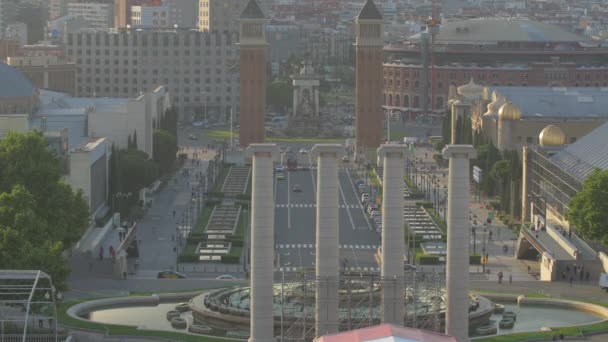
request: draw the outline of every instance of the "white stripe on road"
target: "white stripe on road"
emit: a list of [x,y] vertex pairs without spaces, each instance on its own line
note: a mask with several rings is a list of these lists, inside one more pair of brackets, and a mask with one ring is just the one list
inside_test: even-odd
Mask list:
[[340,183],[338,178],[339,185],[339,189],[342,199],[342,200],[345,205],[348,217],[353,230],[357,230],[357,228],[355,224],[349,209],[348,207],[345,195],[341,185],[341,181]]

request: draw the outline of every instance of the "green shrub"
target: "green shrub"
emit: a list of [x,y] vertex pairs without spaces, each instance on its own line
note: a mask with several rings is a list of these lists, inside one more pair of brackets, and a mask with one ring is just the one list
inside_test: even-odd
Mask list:
[[223,192],[219,192],[215,191],[217,192],[210,192],[207,194],[208,198],[222,198],[224,197],[224,193]]
[[250,201],[251,199],[251,194],[240,194],[236,196],[236,199],[246,201]]
[[179,262],[198,262],[199,260],[199,256],[194,254],[183,254],[179,256],[178,261]]
[[480,265],[481,263],[481,255],[477,254],[471,254],[470,257],[470,264],[473,265]]
[[244,242],[243,241],[242,239],[237,239],[239,240],[233,240],[231,241],[232,245],[232,247],[243,247]]
[[435,265],[439,264],[439,258],[438,256],[430,255],[421,255],[423,256],[419,256],[418,260],[420,265]]
[[205,201],[205,206],[208,207],[213,207],[218,205],[221,204],[221,201],[213,200],[208,200],[210,201]]
[[426,208],[433,208],[433,203],[425,201],[418,201],[420,202],[415,202],[416,206]]
[[240,255],[224,255],[223,257],[222,255],[221,262],[223,263],[234,264],[238,264],[240,261]]

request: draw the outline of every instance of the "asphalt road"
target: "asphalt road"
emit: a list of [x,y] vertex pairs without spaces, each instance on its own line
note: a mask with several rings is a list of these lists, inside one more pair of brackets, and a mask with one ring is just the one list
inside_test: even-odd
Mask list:
[[[275,181],[275,247],[280,266],[279,271],[294,272],[301,268],[315,268],[316,230],[316,190],[317,174],[315,165],[311,165],[310,170],[302,170],[287,172],[284,180]],[[340,262],[345,264],[351,271],[379,271],[374,255],[379,245],[380,235],[372,230],[369,221],[362,208],[354,184],[357,178],[349,172],[346,168],[342,167],[339,172],[340,191],[339,202]],[[300,155],[299,164],[307,163],[307,156]],[[302,192],[293,192],[292,187],[297,184],[301,187]]]

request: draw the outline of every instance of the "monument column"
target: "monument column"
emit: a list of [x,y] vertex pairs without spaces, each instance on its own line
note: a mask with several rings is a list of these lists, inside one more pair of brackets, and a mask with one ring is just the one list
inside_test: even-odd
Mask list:
[[339,324],[338,308],[339,254],[339,186],[338,171],[339,161],[343,152],[343,147],[338,144],[316,144],[311,151],[312,157],[317,159],[318,174],[317,179],[316,220],[316,301],[315,324],[317,337],[338,332]]
[[366,158],[373,159],[373,155],[381,144],[383,132],[382,126],[383,118],[383,55],[384,39],[383,18],[381,13],[372,0],[367,1],[355,21],[356,25],[356,105],[356,155],[365,154]]
[[240,56],[240,95],[239,138],[240,146],[244,148],[253,143],[264,143],[265,129],[264,123],[266,108],[266,55],[267,43],[265,34],[267,21],[256,0],[249,0],[240,17],[240,40],[239,44]]
[[382,298],[383,311],[382,322],[394,324],[403,325],[404,317],[404,247],[404,217],[403,213],[404,203],[403,192],[404,166],[406,151],[405,145],[383,144],[378,150],[379,161],[383,159],[383,184],[382,217],[383,226],[382,237],[382,254],[381,275],[383,283]]
[[273,276],[274,272],[274,210],[273,187],[273,162],[279,159],[279,151],[275,144],[251,144],[247,150],[248,156],[252,157],[252,190],[251,213],[251,244],[250,249],[251,253],[250,296],[250,342],[274,342]]
[[456,337],[460,341],[468,341],[469,323],[468,319],[469,307],[468,291],[469,287],[469,254],[470,234],[469,211],[470,197],[469,160],[476,157],[476,150],[470,145],[448,145],[443,150],[444,157],[449,160],[447,230],[446,284],[447,293],[446,310],[446,334]]

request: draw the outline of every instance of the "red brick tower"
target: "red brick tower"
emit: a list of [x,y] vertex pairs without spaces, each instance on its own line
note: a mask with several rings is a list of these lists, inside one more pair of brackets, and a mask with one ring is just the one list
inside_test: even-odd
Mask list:
[[382,110],[383,90],[383,16],[372,0],[367,1],[356,19],[356,137],[357,156],[363,153],[370,157],[374,155],[375,151],[381,144],[383,132],[382,130],[383,114]]
[[256,0],[249,0],[240,17],[240,117],[239,122],[240,128],[239,135],[240,145],[243,149],[253,143],[263,143],[265,135],[264,121],[266,106],[266,54],[267,44],[265,34],[265,29],[267,21]]

